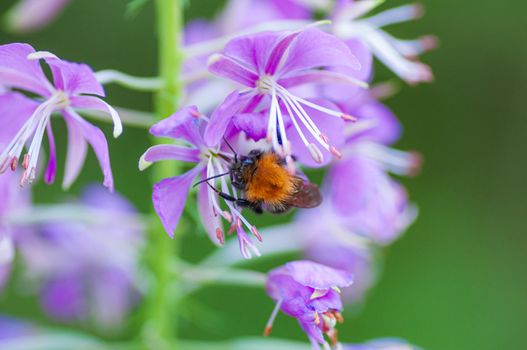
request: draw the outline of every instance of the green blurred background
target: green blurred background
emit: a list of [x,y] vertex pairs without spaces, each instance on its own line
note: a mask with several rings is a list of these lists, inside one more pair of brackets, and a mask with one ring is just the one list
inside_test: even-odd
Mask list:
[[[386,251],[385,266],[380,281],[357,310],[346,310],[347,322],[339,329],[343,340],[360,341],[383,336],[402,337],[429,350],[464,349],[524,349],[527,320],[527,253],[527,221],[526,159],[527,105],[527,1],[495,1],[423,0],[427,14],[420,22],[394,26],[390,31],[403,37],[414,37],[428,32],[440,37],[441,47],[423,59],[435,69],[435,84],[415,87],[403,86],[399,94],[387,102],[405,125],[405,134],[399,148],[421,150],[426,160],[423,172],[419,177],[405,182],[421,211],[418,220],[403,237]],[[95,70],[114,68],[136,75],[150,76],[156,73],[156,43],[153,6],[150,2],[133,20],[124,16],[127,0],[73,0],[59,19],[39,33],[18,37],[0,31],[0,42],[25,41],[42,50],[49,50],[68,60],[88,62]],[[199,299],[216,312],[207,317],[199,311],[191,311],[195,318],[205,318],[210,327],[199,328],[188,322],[183,331],[191,338],[224,339],[237,335],[259,335],[273,306],[261,290],[223,288],[198,294]],[[117,189],[131,199],[141,211],[150,209],[148,176],[137,172],[137,159],[149,144],[145,131],[128,129],[119,140],[109,140]],[[145,110],[151,109],[151,96],[109,85],[107,91],[111,104]],[[189,18],[212,15],[222,5],[220,0],[193,0],[187,12]],[[304,339],[294,320],[281,315],[277,322],[274,335]],[[100,174],[92,153],[83,173],[71,192],[78,192],[87,182],[100,181]],[[53,186],[36,185],[36,201],[54,201],[66,196],[60,189],[60,182]],[[210,245],[204,237],[185,237],[185,248],[201,246],[210,251]],[[25,309],[2,301],[0,310]],[[0,14],[15,1],[1,0]],[[404,2],[385,1],[384,9]],[[224,315],[229,319],[218,324],[214,319]],[[191,258],[201,253],[185,253]],[[381,67],[380,76],[388,76]],[[65,140],[59,138],[59,149]],[[64,154],[58,160],[63,164]]]

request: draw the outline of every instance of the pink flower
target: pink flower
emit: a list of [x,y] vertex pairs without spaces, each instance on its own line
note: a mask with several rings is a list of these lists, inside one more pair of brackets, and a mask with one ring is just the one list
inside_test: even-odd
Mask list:
[[[104,111],[110,115],[114,123],[114,138],[122,133],[122,126],[117,112],[109,105],[97,96],[104,96],[104,91],[90,67],[86,65],[64,61],[49,52],[36,52],[30,45],[15,43],[0,46],[0,86],[26,91],[40,97],[36,99],[31,99],[17,93],[8,93],[0,96],[2,102],[22,112],[18,114],[2,115],[0,121],[2,128],[15,124],[19,126],[15,131],[11,126],[8,131],[12,132],[10,141],[0,154],[0,173],[5,172],[8,168],[15,169],[19,162],[23,149],[27,142],[31,141],[27,153],[23,156],[22,165],[24,169],[20,182],[21,185],[33,182],[36,176],[36,168],[44,133],[48,136],[50,157],[45,174],[45,182],[53,183],[56,172],[56,157],[54,136],[50,120],[53,113],[60,112],[68,128],[69,143],[63,187],[68,188],[77,177],[83,165],[87,152],[87,143],[91,145],[100,163],[104,177],[104,185],[113,191],[113,180],[109,157],[107,141],[102,131],[86,121],[77,113],[76,109],[88,109]],[[47,63],[53,75],[53,83],[47,79],[39,63],[40,58]]]

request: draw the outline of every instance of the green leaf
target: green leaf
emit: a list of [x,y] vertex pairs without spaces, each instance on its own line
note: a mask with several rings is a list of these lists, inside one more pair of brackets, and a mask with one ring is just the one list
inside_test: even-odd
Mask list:
[[127,5],[125,16],[129,19],[133,19],[142,11],[145,6],[150,0],[130,0],[128,4]]

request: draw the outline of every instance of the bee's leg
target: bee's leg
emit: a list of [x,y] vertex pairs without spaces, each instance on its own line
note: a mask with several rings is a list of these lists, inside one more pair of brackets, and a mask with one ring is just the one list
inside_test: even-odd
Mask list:
[[[219,196],[228,201],[234,202],[235,203],[240,206],[244,207],[248,207],[256,211],[257,212],[258,212],[256,207],[255,209],[255,203],[252,202],[242,198],[236,198],[228,194],[223,192],[211,185],[207,182],[207,183]],[[261,206],[260,209],[261,211]]]
[[263,213],[263,209],[261,204],[259,203],[252,203],[251,209],[256,213],[258,214],[262,214]]

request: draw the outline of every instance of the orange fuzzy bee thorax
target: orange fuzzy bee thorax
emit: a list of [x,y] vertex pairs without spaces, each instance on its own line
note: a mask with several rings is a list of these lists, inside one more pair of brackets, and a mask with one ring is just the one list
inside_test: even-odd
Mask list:
[[281,164],[278,155],[271,153],[264,153],[258,160],[254,166],[254,170],[249,174],[250,178],[248,180],[245,194],[247,199],[251,201],[262,201],[270,203],[277,203],[282,202],[288,199],[295,189],[295,183],[294,178]]

